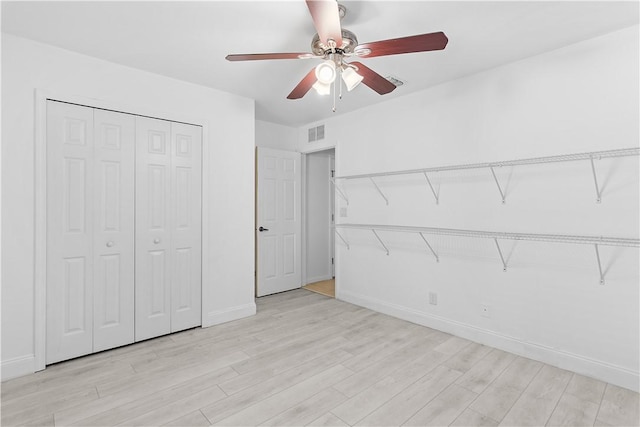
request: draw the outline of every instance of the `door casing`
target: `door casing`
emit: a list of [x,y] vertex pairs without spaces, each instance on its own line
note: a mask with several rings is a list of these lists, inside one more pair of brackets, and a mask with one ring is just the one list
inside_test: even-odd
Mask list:
[[[302,153],[302,195],[301,199],[302,207],[302,270],[303,274],[302,279],[303,286],[311,283],[309,278],[307,264],[307,252],[309,237],[307,233],[309,217],[307,210],[308,198],[308,187],[309,183],[307,177],[308,156],[320,153],[325,154],[330,158],[327,173],[327,179],[330,179],[332,167],[335,170],[335,147],[329,147],[318,150]],[[328,231],[329,235],[329,244],[327,256],[329,261],[328,269],[335,275],[335,264],[331,265],[331,260],[335,254],[335,246],[333,225],[335,224],[335,215],[333,222],[330,222]],[[329,185],[329,194],[327,194],[328,203],[327,208],[330,214],[334,213],[335,205],[335,190],[331,182]],[[332,151],[333,153],[327,153]]]

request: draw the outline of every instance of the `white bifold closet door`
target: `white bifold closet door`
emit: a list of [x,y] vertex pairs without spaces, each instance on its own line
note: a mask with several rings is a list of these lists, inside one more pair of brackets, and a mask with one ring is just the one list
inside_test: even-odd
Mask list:
[[201,324],[201,159],[201,129],[194,126],[148,118],[138,118],[137,133],[136,203],[136,341],[193,327]]
[[103,111],[75,105],[49,101],[47,107],[47,328],[46,364],[133,342],[134,266],[133,210],[134,192],[134,117],[126,114]]
[[52,101],[47,101],[47,307],[46,364],[52,363],[201,325],[201,127]]
[[172,172],[171,188],[172,200],[171,217],[172,221],[171,252],[172,271],[171,282],[172,295],[171,302],[172,315],[171,320],[171,333],[201,325],[202,261],[201,249],[202,245],[202,164],[201,160],[202,146],[202,127],[172,122],[171,143],[172,155],[171,174]]
[[94,160],[93,164],[94,186],[93,200],[94,232],[94,281],[93,348],[94,352],[134,342],[134,224],[135,154],[135,116],[121,113],[94,109]]

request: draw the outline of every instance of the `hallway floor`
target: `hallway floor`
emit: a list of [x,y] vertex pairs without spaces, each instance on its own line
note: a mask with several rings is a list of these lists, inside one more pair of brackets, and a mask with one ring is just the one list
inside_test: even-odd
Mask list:
[[335,278],[328,280],[322,281],[309,284],[303,287],[303,288],[308,290],[314,292],[330,297],[335,298]]

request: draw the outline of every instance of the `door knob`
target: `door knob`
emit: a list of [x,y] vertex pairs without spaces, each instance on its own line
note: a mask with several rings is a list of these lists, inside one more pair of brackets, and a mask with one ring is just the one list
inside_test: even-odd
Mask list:
[[269,231],[269,229],[265,228],[261,226],[260,226],[258,230],[261,232],[265,231]]
[[155,238],[154,240],[154,244],[159,244],[161,241],[161,239],[159,238]]
[[112,241],[108,241],[106,244],[107,247],[112,247],[114,244],[114,242]]

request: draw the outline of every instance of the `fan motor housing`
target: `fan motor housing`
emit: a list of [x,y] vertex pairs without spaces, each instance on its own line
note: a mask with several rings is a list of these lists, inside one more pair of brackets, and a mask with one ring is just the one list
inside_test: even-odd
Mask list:
[[[342,29],[342,45],[336,48],[336,53],[341,53],[352,54],[355,48],[358,44],[358,40],[354,33],[346,29]],[[321,41],[318,34],[316,33],[313,38],[311,44],[312,53],[317,56],[324,56],[332,52],[331,47],[327,46],[323,43]]]

